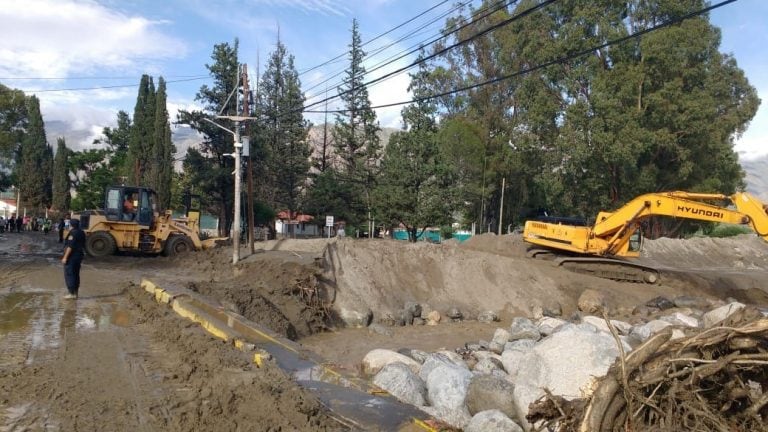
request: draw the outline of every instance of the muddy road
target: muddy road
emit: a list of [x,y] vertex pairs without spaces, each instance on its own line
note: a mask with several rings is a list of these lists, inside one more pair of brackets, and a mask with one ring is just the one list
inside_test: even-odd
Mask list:
[[[314,351],[350,375],[357,375],[361,358],[373,348],[453,349],[490,337],[496,327],[505,326],[513,316],[530,316],[537,307],[560,306],[566,319],[575,312],[577,297],[588,287],[604,293],[615,316],[631,320],[632,307],[657,296],[696,296],[724,300],[729,297],[761,306],[768,306],[768,245],[748,239],[724,241],[666,241],[648,244],[647,262],[664,265],[662,285],[620,283],[576,274],[525,258],[525,247],[518,236],[478,236],[463,244],[409,244],[385,240],[361,241],[292,240],[262,243],[254,256],[244,252],[242,262],[233,268],[230,249],[205,251],[178,258],[120,256],[83,261],[80,300],[66,301],[60,247],[53,235],[0,233],[0,431],[141,430],[284,430],[299,431],[346,430],[312,393],[295,384],[289,374],[270,365],[259,370],[242,353],[156,303],[138,286],[142,277],[160,283],[172,283],[198,293]],[[430,326],[390,327],[386,333],[339,326],[340,311],[371,312],[374,322],[385,322],[410,300],[443,312],[452,307],[460,308],[467,320]],[[502,322],[483,324],[473,319],[486,309],[497,312]]]
[[5,234],[0,236],[0,431],[36,431],[281,430],[342,430],[346,429],[328,416],[319,402],[277,368],[256,369],[244,354],[221,342],[213,339],[196,326],[180,319],[154,303],[136,287],[142,276],[174,277],[173,272],[189,277],[192,272],[162,258],[114,257],[104,260],[86,259],[83,266],[80,297],[77,301],[65,300],[59,243],[36,232]]

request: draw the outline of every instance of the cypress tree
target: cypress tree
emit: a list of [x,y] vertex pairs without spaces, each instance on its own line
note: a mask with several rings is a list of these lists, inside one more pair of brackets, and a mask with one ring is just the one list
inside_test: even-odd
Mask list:
[[150,166],[147,184],[151,186],[158,194],[159,207],[163,210],[170,207],[171,195],[171,183],[173,179],[173,155],[175,151],[171,138],[170,124],[166,104],[167,97],[165,80],[160,76],[158,83],[158,88],[154,102],[155,106],[152,148],[151,157],[149,161]]
[[50,182],[49,148],[47,144],[43,120],[40,111],[39,101],[35,95],[27,99],[28,126],[27,131],[23,138],[19,155],[19,160],[16,166],[16,177],[19,183],[22,207],[30,209],[34,212],[42,210],[50,204],[50,195],[47,186]]
[[60,212],[64,212],[68,211],[71,198],[70,195],[70,184],[68,164],[69,150],[66,146],[64,138],[57,138],[57,148],[54,160],[53,169],[53,182],[52,186],[53,192],[53,208]]
[[149,161],[152,154],[152,144],[154,137],[155,93],[152,77],[143,74],[139,87],[137,99],[134,111],[134,125],[131,131],[131,137],[129,142],[128,155],[128,166],[131,173],[131,179],[136,185],[140,185],[146,180],[147,176]]

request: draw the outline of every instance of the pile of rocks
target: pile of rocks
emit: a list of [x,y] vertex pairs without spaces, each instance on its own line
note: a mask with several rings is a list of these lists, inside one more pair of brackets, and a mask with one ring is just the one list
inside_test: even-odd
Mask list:
[[605,301],[598,293],[587,290],[579,301],[579,312],[568,319],[540,314],[532,319],[522,317],[514,318],[508,327],[496,329],[490,341],[470,342],[455,351],[440,351],[431,353],[410,349],[395,351],[379,349],[371,350],[363,360],[362,371],[372,377],[373,383],[402,401],[417,406],[429,414],[453,427],[469,431],[510,431],[529,430],[532,426],[526,419],[529,405],[547,393],[569,399],[587,397],[593,392],[598,378],[604,376],[622,351],[625,355],[655,333],[672,329],[674,337],[682,337],[688,332],[714,325],[745,305],[738,303],[714,303],[704,300],[681,297],[673,300],[657,298],[629,312],[625,320],[604,318]]

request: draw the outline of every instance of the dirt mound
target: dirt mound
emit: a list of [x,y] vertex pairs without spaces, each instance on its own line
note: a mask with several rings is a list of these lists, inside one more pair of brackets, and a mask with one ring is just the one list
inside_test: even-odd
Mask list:
[[[529,312],[532,300],[540,297],[562,302],[563,296],[556,281],[540,268],[525,265],[520,259],[490,253],[478,252],[469,248],[423,243],[409,243],[386,240],[345,240],[329,244],[325,256],[325,277],[335,292],[335,307],[360,311],[367,308],[377,312],[401,310],[406,301],[425,303],[441,310],[455,305],[472,314],[488,309],[514,314]],[[480,242],[474,242],[475,247],[486,246]]]
[[768,244],[758,236],[751,234],[745,234],[739,236],[727,238],[712,238],[708,237],[694,238],[685,240],[665,238],[645,241],[644,245],[643,258],[653,261],[660,267],[669,267],[679,269],[723,269],[731,271],[736,270],[768,270]]
[[499,236],[492,233],[487,233],[474,236],[459,245],[459,247],[465,250],[471,250],[490,253],[514,258],[525,258],[528,245],[523,240],[521,235],[517,234]]
[[227,307],[251,320],[261,323],[284,336],[293,340],[325,329],[328,312],[319,300],[318,287],[319,268],[315,264],[315,253],[304,254],[296,252],[277,251],[246,256],[233,268],[231,262],[231,249],[222,248],[204,251],[178,258],[179,265],[198,268],[206,277],[184,283],[187,288],[216,299]]
[[[520,235],[504,235],[482,234],[462,243],[434,244],[375,239],[339,239],[281,240],[257,243],[260,253],[248,255],[232,270],[230,248],[220,248],[179,258],[181,268],[198,269],[203,276],[188,286],[231,305],[232,309],[292,339],[314,333],[324,329],[331,304],[334,311],[374,312],[374,318],[396,313],[409,301],[419,302],[441,311],[457,305],[469,318],[484,310],[493,310],[505,317],[530,314],[535,306],[559,303],[566,315],[574,310],[576,299],[587,288],[595,289],[605,294],[610,304],[633,306],[659,295],[702,295],[723,298],[730,296],[746,302],[761,303],[767,299],[760,286],[763,273],[752,269],[768,269],[768,245],[754,235],[728,239],[656,240],[646,242],[645,262],[667,270],[662,285],[620,283],[573,273],[556,267],[551,263],[525,258],[527,247]],[[708,271],[692,271],[698,267]]]

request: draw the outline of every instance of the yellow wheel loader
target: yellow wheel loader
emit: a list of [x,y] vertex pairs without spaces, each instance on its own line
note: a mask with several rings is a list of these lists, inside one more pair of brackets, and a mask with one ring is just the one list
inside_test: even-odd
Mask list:
[[81,228],[86,232],[86,251],[90,256],[99,257],[111,255],[118,251],[125,252],[149,254],[161,254],[171,256],[191,251],[201,250],[205,247],[199,236],[200,204],[199,196],[187,194],[184,199],[185,217],[172,219],[172,211],[168,210],[161,214],[157,210],[157,195],[152,189],[144,187],[117,186],[106,188],[104,209],[84,211],[72,217],[80,220]]

